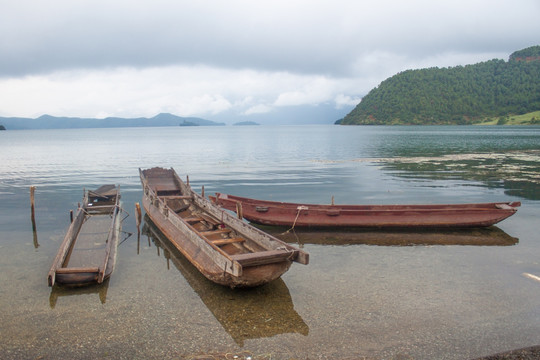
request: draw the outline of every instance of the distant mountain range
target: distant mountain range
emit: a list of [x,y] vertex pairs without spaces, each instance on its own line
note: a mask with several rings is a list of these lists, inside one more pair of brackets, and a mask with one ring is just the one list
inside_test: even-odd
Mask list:
[[149,127],[172,126],[224,126],[226,123],[220,123],[200,118],[192,117],[182,117],[166,113],[162,113],[150,118],[128,118],[110,117],[102,119],[90,118],[66,117],[57,117],[49,115],[43,115],[37,118],[5,117],[0,117],[0,125],[2,125],[8,130],[37,129],[60,129],[83,128],[101,128],[124,127]]
[[297,125],[332,124],[337,120],[342,118],[353,109],[354,105],[349,105],[338,108],[332,102],[315,105],[303,105],[278,107],[269,112],[260,114],[240,115],[230,111],[212,115],[211,120],[195,117],[182,117],[167,113],[162,113],[151,118],[130,118],[110,117],[102,119],[71,117],[57,117],[49,115],[43,115],[37,118],[7,117],[0,117],[0,126],[4,126],[8,130],[37,129],[84,128],[138,127],[183,126],[223,126],[228,124],[235,125],[253,124],[268,125]]

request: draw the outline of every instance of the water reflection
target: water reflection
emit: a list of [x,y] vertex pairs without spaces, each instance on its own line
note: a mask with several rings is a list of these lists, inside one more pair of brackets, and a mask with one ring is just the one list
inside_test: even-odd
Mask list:
[[521,151],[510,151],[502,153],[480,153],[458,154],[428,157],[422,156],[372,159],[373,162],[384,163],[384,170],[391,172],[395,177],[436,180],[462,180],[482,182],[489,188],[504,188],[507,194],[533,200],[540,200],[540,150],[523,150]]
[[284,228],[256,225],[261,229],[289,243],[307,244],[330,245],[348,245],[363,244],[368,245],[391,246],[434,245],[465,245],[488,246],[509,246],[517,244],[519,240],[494,226],[486,228],[462,229],[373,229],[325,230],[296,229],[291,232]]
[[37,230],[35,224],[35,222],[33,222],[33,244],[35,249],[36,249],[40,246],[38,240],[37,234]]
[[76,296],[92,294],[97,294],[98,297],[101,304],[105,304],[109,285],[109,279],[106,279],[102,284],[82,287],[62,287],[55,284],[52,288],[49,298],[49,303],[51,308],[54,309],[56,305],[59,298],[66,296]]
[[35,186],[31,186],[30,188],[30,192],[31,212],[31,219],[33,235],[33,240],[34,248],[38,249],[39,245],[37,235],[37,230],[35,216]]
[[167,269],[170,269],[170,261],[180,271],[190,285],[222,326],[238,345],[242,347],[245,340],[270,337],[280,334],[293,333],[308,335],[309,329],[307,325],[295,310],[289,290],[281,278],[263,286],[246,289],[232,289],[214,284],[203,276],[193,265],[178,252],[155,226],[147,216],[145,216],[142,233],[157,246],[158,256],[162,253],[167,262]]

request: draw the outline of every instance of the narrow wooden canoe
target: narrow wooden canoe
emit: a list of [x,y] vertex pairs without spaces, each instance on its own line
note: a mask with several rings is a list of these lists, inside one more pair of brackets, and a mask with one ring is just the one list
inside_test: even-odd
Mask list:
[[119,236],[121,229],[120,208],[120,190],[114,185],[104,185],[94,191],[85,191],[83,201],[71,223],[48,274],[48,283],[50,287],[56,283],[68,286],[78,286],[94,284],[100,284],[111,275],[114,269]]
[[153,168],[145,170],[139,169],[143,192],[143,206],[148,216],[159,229],[186,258],[205,276],[216,283],[232,287],[248,287],[261,285],[276,279],[288,270],[294,260],[305,265],[309,260],[309,254],[261,231],[212,204],[209,200],[193,191],[188,182],[184,183],[173,169]]
[[214,203],[224,208],[238,213],[247,220],[254,223],[266,225],[300,227],[401,227],[405,228],[416,227],[487,227],[499,222],[514,214],[522,203],[514,202],[464,204],[402,205],[323,205],[290,203],[259,200],[219,193],[214,197],[209,197]]

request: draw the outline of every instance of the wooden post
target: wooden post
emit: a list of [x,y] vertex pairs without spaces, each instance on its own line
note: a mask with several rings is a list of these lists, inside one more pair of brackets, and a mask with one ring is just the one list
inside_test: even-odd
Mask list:
[[186,182],[187,186],[190,186],[189,177],[189,175],[186,175]]
[[202,197],[204,198],[205,197],[205,193],[204,184],[202,187]]
[[331,205],[334,205],[334,196],[332,196],[331,203]]
[[243,217],[243,210],[241,202],[236,202],[236,211],[238,219],[242,219]]
[[35,186],[30,186],[30,195],[31,203],[32,213],[34,209],[34,204],[35,204],[34,200],[35,194]]
[[137,203],[135,203],[136,213],[136,224],[138,233],[140,233],[141,216],[142,218],[140,205],[137,201]]
[[70,223],[74,222],[73,221],[73,210],[70,210]]
[[30,186],[30,190],[31,210],[31,218],[33,233],[33,240],[35,248],[39,247],[39,245],[37,237],[37,231],[35,217],[35,186]]

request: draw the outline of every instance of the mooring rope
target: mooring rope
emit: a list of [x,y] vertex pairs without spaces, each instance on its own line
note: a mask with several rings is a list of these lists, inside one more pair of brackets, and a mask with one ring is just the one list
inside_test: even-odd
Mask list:
[[295,219],[291,228],[282,234],[286,234],[293,230],[296,224],[296,223],[301,211],[303,210],[307,210],[310,209],[306,206],[305,206],[302,205],[297,207],[297,213]]

